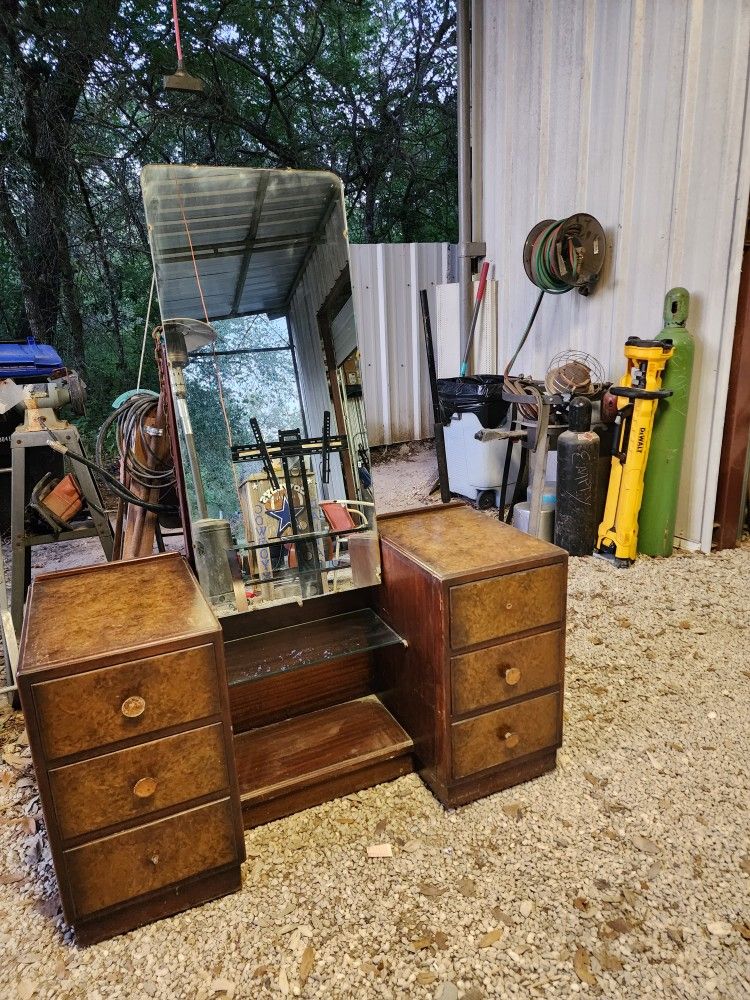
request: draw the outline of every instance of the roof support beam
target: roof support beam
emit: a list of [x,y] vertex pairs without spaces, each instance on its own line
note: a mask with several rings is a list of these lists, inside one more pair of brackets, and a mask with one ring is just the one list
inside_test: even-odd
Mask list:
[[[192,252],[179,249],[161,251],[160,260],[166,264],[186,262],[192,262],[194,256],[199,261],[213,258],[222,259],[244,255],[246,248],[245,242],[228,244],[194,244]],[[312,238],[308,235],[291,235],[255,240],[252,253],[272,252],[294,248],[307,248]]]
[[248,270],[254,247],[259,224],[261,218],[263,205],[270,177],[269,173],[263,173],[260,178],[257,190],[248,234],[245,240],[245,248],[236,284],[230,315],[236,316],[244,288]]
[[336,205],[338,201],[339,189],[337,185],[332,185],[331,192],[326,202],[319,222],[306,253],[292,282],[286,300],[286,307],[288,311],[297,287],[301,280],[310,259],[318,246],[322,243],[326,227]]

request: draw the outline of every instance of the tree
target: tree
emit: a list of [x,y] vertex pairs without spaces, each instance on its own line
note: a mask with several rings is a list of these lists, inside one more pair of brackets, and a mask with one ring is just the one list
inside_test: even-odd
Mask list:
[[0,18],[0,41],[3,47],[3,78],[6,89],[6,131],[2,142],[0,181],[0,221],[17,266],[24,306],[23,317],[30,333],[43,341],[55,342],[60,310],[64,312],[69,330],[73,363],[84,363],[84,333],[68,233],[66,211],[72,163],[72,127],[75,113],[95,62],[105,54],[120,0],[99,0],[82,12],[72,4],[48,6],[9,0]]
[[350,236],[355,241],[456,240],[455,13],[451,0],[254,0],[180,0],[181,24],[188,68],[207,82],[205,96],[163,92],[161,76],[174,70],[175,59],[169,3],[150,0],[4,0],[0,22],[0,337],[32,335],[57,346],[67,363],[89,372],[92,426],[100,419],[111,398],[135,380],[152,269],[138,183],[141,166],[149,161],[328,168],[343,177],[348,204]]

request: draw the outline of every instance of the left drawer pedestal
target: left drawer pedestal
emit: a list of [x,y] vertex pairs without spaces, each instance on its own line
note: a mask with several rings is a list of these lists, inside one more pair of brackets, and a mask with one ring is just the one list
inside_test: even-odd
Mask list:
[[[175,553],[40,576],[32,583],[22,637],[19,687],[65,918],[74,927],[79,944],[92,943],[239,889],[244,847],[220,626],[183,559]],[[167,591],[174,610],[169,613],[162,607]]]

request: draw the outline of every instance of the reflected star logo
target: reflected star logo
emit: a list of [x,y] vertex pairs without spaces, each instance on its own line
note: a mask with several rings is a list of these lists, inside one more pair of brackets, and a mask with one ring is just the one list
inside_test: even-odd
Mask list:
[[[282,536],[285,531],[292,526],[291,517],[291,511],[288,498],[284,492],[282,505],[280,509],[266,508],[267,515],[278,521],[278,537]],[[297,519],[304,509],[303,505],[294,508],[295,516]]]

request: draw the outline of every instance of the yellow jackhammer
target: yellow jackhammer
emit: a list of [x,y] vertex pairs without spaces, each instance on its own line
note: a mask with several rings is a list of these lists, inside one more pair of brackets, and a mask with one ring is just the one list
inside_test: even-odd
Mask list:
[[672,390],[661,389],[666,364],[674,352],[671,340],[648,340],[632,337],[626,341],[624,352],[627,360],[627,371],[620,383],[608,390],[616,400],[619,429],[612,458],[611,473],[603,519],[599,528],[595,554],[613,560],[617,567],[627,567],[636,559],[637,549],[638,519],[642,500],[644,479],[656,410],[659,400],[672,396]]

